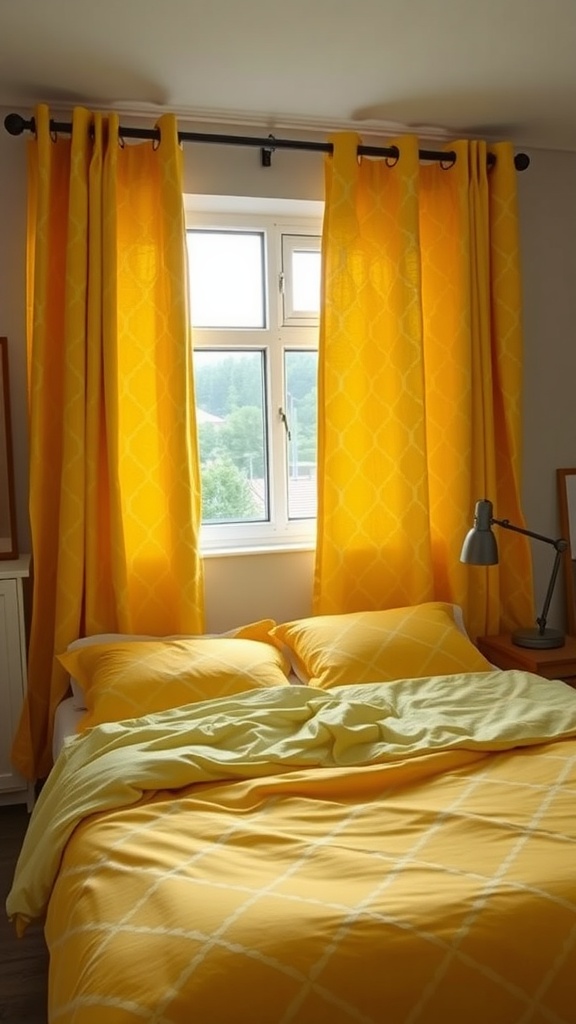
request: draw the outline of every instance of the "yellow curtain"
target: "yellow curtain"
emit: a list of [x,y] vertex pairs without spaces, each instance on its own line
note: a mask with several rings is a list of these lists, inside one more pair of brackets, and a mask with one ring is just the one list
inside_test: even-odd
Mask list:
[[67,678],[53,657],[79,635],[110,631],[164,634],[203,631],[203,572],[197,543],[201,512],[186,275],[186,260],[180,150],[174,116],[160,118],[161,143],[124,144],[118,134],[118,118],[75,109],[71,138],[51,138],[47,107],[36,110],[36,136],[29,146],[28,264],[28,350],[30,434],[30,512],[34,577],[28,696],[12,752],[15,766],[29,778],[44,777],[50,767],[51,730],[55,707],[67,690]]
[[420,164],[416,137],[394,140],[400,152],[398,161],[357,159],[358,136],[347,133],[333,138],[334,152],[326,161],[326,206],[323,236],[323,297],[320,334],[319,405],[319,507],[314,592],[316,614],[407,605],[438,599],[460,603],[473,637],[534,622],[530,544],[520,535],[499,531],[500,565],[494,569],[465,566],[458,561],[463,539],[471,525],[475,501],[486,496],[494,502],[495,516],[523,525],[520,496],[522,334],[515,171],[511,146],[504,143],[490,147],[496,162],[489,170],[486,143],[464,141],[449,146],[458,153],[455,165]]

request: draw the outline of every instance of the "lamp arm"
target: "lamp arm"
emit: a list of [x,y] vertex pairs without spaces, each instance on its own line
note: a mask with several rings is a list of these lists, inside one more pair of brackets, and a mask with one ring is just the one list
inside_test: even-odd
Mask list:
[[513,525],[507,520],[500,520],[492,519],[491,523],[513,531],[550,544],[555,548],[556,554],[541,614],[536,620],[541,636],[545,633],[548,612],[550,604],[561,562],[562,554],[568,547],[568,543],[564,538],[553,539],[526,529],[521,528]]
[[538,625],[540,634],[544,634],[546,626],[547,616],[552,596],[562,557],[563,548],[556,548],[556,554],[551,575],[546,594],[541,614],[536,620]]
[[500,520],[493,518],[489,522],[491,523],[510,530],[550,544],[555,547],[557,552],[562,552],[566,550],[568,546],[568,542],[564,538],[554,539],[526,529],[510,524],[509,520]]

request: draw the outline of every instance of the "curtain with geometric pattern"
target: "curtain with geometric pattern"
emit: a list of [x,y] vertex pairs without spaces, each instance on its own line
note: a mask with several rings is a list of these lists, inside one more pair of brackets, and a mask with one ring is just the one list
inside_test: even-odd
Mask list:
[[460,564],[462,540],[472,524],[475,501],[486,496],[494,502],[495,515],[520,525],[522,352],[521,301],[515,170],[511,145],[464,141],[446,147],[456,152],[456,162],[421,164],[416,137],[397,138],[398,160],[357,159],[358,136],[348,133],[333,138],[334,153],[326,159],[326,202],[323,235],[323,282],[319,369],[319,503],[313,610],[321,614],[416,604],[430,599],[459,603],[473,637],[533,623],[531,552],[527,539],[509,531],[498,532],[500,564],[488,569]]
[[119,136],[118,118],[75,108],[71,138],[51,137],[47,106],[36,110],[36,135],[29,148],[28,263],[28,352],[30,445],[30,512],[33,564],[33,592],[28,695],[12,753],[14,764],[27,778],[45,777],[51,765],[51,734],[55,708],[66,692],[68,679],[54,657],[79,636],[107,632],[154,634],[197,633],[203,630],[203,572],[199,554],[200,492],[188,308],[181,155],[174,116],[159,119],[160,143],[126,144]]

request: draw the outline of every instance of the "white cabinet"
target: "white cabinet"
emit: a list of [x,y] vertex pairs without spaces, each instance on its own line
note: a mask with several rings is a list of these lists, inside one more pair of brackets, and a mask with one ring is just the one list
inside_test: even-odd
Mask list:
[[24,608],[24,583],[29,575],[30,558],[27,554],[15,560],[0,560],[0,804],[26,802],[29,809],[33,806],[34,787],[14,769],[10,759],[11,746],[21,713],[27,681],[26,634]]

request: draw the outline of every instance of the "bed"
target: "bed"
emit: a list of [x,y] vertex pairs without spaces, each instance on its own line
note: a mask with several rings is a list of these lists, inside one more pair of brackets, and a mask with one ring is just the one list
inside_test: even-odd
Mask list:
[[453,1024],[574,1024],[576,1008],[576,693],[564,684],[517,671],[495,670],[468,640],[453,606],[432,602],[414,608],[310,618],[283,624],[251,624],[243,635],[221,638],[92,638],[60,656],[75,685],[69,706],[78,734],[63,740],[52,772],[34,809],[6,908],[21,935],[30,920],[43,918],[50,956],[49,1021],[65,1024],[128,1024],[144,1020],[167,1024],[285,1024]]

